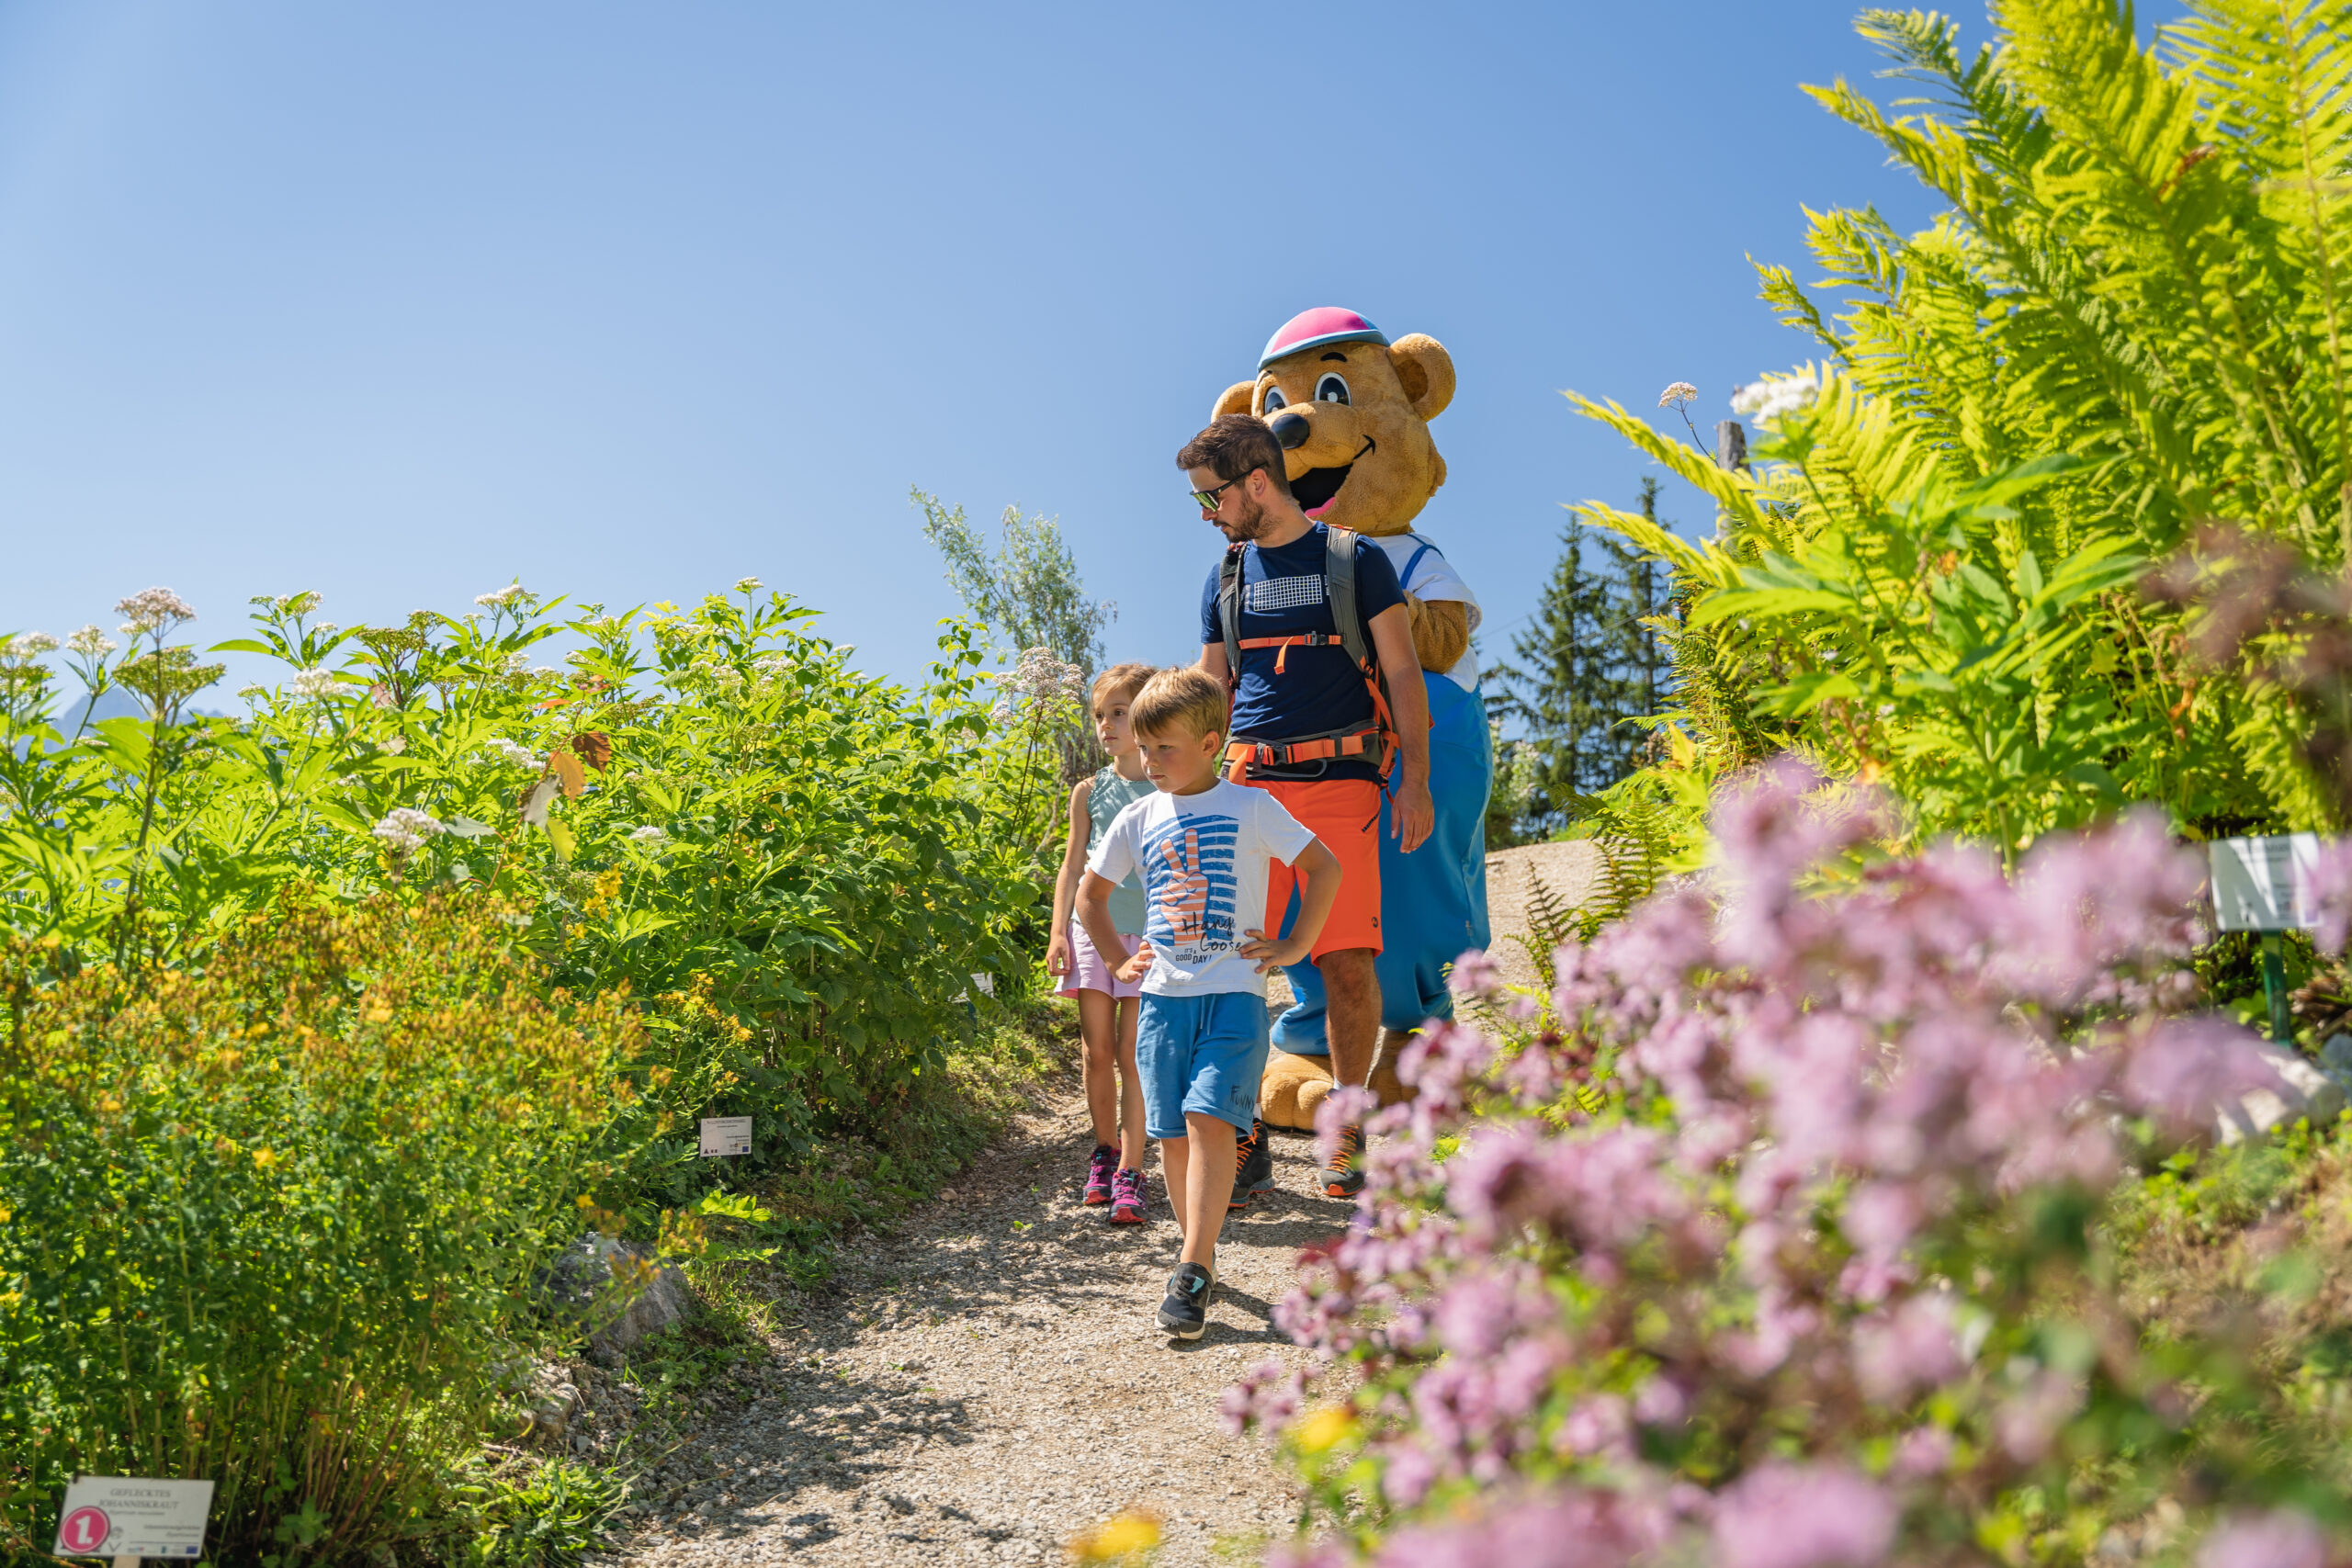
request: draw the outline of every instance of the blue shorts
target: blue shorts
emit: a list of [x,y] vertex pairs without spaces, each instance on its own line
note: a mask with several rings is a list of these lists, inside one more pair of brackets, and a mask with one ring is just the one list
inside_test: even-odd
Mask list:
[[1149,1137],[1163,1139],[1186,1137],[1185,1113],[1215,1115],[1247,1134],[1258,1111],[1261,1081],[1270,1049],[1267,1003],[1256,994],[1227,992],[1185,997],[1145,993],[1141,998],[1136,1038],[1136,1056]]

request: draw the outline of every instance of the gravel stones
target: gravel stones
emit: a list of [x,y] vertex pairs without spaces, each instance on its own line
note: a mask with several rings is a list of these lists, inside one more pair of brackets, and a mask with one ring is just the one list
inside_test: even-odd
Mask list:
[[1315,1190],[1312,1139],[1276,1134],[1276,1190],[1227,1220],[1206,1334],[1177,1349],[1152,1322],[1179,1247],[1155,1160],[1148,1225],[1114,1228],[1076,1201],[1091,1142],[1080,1100],[1065,1092],[1022,1122],[945,1195],[845,1262],[832,1290],[784,1319],[770,1359],[703,1417],[671,1459],[637,1486],[634,1533],[602,1562],[637,1564],[1057,1562],[1071,1537],[1134,1506],[1163,1518],[1162,1568],[1219,1561],[1213,1548],[1288,1534],[1299,1504],[1256,1437],[1226,1438],[1217,1405],[1226,1386],[1269,1355],[1295,1364],[1304,1356],[1271,1328],[1270,1309],[1290,1288],[1298,1248],[1338,1233],[1350,1209]]

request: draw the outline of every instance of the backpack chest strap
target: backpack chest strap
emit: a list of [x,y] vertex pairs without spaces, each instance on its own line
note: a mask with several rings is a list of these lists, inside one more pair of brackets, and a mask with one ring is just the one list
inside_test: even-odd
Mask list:
[[1272,648],[1278,650],[1274,669],[1278,676],[1285,671],[1287,650],[1293,647],[1315,648],[1345,646],[1344,638],[1335,634],[1313,632],[1284,637],[1241,639],[1235,646],[1243,650]]

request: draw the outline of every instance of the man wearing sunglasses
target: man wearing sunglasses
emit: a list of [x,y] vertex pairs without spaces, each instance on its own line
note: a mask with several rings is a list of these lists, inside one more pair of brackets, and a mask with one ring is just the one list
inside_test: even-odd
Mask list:
[[[1429,786],[1428,710],[1405,597],[1387,553],[1367,539],[1354,542],[1351,563],[1356,615],[1378,667],[1410,676],[1385,684],[1386,726],[1380,725],[1379,691],[1346,651],[1329,593],[1330,537],[1327,525],[1307,517],[1290,492],[1282,447],[1264,421],[1238,413],[1220,416],[1178,453],[1202,513],[1238,551],[1238,670],[1228,657],[1220,592],[1227,574],[1222,565],[1210,573],[1202,599],[1202,669],[1227,682],[1232,694],[1230,761],[1236,781],[1267,789],[1341,862],[1338,901],[1310,957],[1326,990],[1332,1071],[1337,1085],[1364,1087],[1370,1075],[1382,1010],[1374,961],[1381,950],[1378,826],[1385,773],[1394,781],[1393,820],[1403,852],[1417,851],[1433,829],[1434,808]],[[1351,1198],[1363,1186],[1361,1128],[1350,1126],[1320,1179],[1329,1196]],[[1270,1184],[1271,1156],[1260,1127],[1246,1145],[1237,1200]],[[1268,920],[1283,921],[1291,891],[1286,884],[1270,888]],[[1384,754],[1392,729],[1396,758]]]

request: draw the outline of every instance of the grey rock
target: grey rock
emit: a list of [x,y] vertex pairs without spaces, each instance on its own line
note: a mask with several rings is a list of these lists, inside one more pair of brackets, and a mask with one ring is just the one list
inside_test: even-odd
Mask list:
[[[2265,1059],[2278,1076],[2278,1084],[2253,1089],[2222,1107],[2217,1131],[2220,1141],[2228,1145],[2306,1118],[2316,1127],[2331,1123],[2347,1104],[2346,1089],[2334,1076],[2297,1055],[2282,1051],[2266,1051]],[[2352,1039],[2337,1036],[2351,1047]]]
[[2330,1037],[2320,1052],[2320,1069],[2352,1092],[2352,1034],[2339,1032]]
[[526,1359],[509,1364],[506,1370],[506,1383],[521,1394],[531,1414],[534,1427],[541,1434],[560,1439],[567,1434],[571,1422],[585,1403],[580,1390],[571,1382],[566,1370],[560,1363],[537,1361]]
[[548,1293],[562,1309],[579,1314],[588,1327],[588,1348],[592,1359],[605,1363],[651,1334],[686,1319],[691,1310],[692,1293],[682,1269],[655,1262],[650,1253],[594,1232],[565,1249],[545,1272]]

